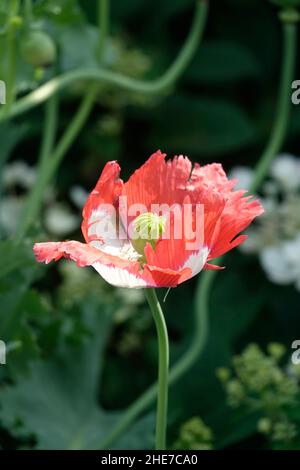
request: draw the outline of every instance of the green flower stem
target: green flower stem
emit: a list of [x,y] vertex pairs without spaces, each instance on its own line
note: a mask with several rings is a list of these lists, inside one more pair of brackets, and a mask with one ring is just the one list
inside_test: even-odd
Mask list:
[[18,239],[22,239],[31,223],[34,219],[35,215],[37,212],[44,193],[45,187],[43,184],[44,178],[48,171],[49,161],[48,159],[53,150],[57,129],[58,102],[56,94],[47,101],[45,108],[45,115],[43,135],[40,152],[38,160],[38,164],[37,179],[28,196],[18,224],[17,237]]
[[109,11],[109,1],[103,1],[99,3],[98,12],[99,37],[98,48],[98,60],[100,64],[102,59],[106,38],[107,40],[108,34],[108,29],[109,23],[108,25]]
[[[284,34],[282,76],[279,90],[277,111],[272,131],[268,142],[255,171],[254,183],[252,185],[252,191],[257,190],[262,181],[266,175],[270,164],[282,146],[287,128],[287,122],[289,114],[290,100],[290,91],[293,71],[296,54],[296,33],[297,29],[296,25],[290,24],[284,24]],[[182,357],[175,365],[171,367],[169,375],[169,385],[173,385],[194,363],[198,359],[202,352],[206,343],[208,335],[209,298],[214,279],[218,271],[205,271],[200,275],[196,291],[195,314],[195,332],[190,346],[186,352]],[[154,384],[141,395],[124,413],[116,426],[101,444],[100,449],[109,448],[114,441],[126,430],[139,415],[151,406],[156,396],[157,384]],[[267,164],[260,165],[260,162],[266,160]],[[280,140],[276,135],[279,128]],[[281,120],[282,112],[284,117],[283,121]],[[222,256],[218,261],[220,263],[223,258]]]
[[[208,335],[208,294],[213,278],[214,271],[207,271],[204,282],[197,286],[195,298],[195,332],[189,348],[185,353],[170,369],[168,384],[170,386],[174,384],[193,364],[201,354],[205,346]],[[119,436],[123,434],[130,425],[136,420],[138,416],[152,405],[156,398],[158,384],[154,383],[130,406],[124,412],[117,424],[100,444],[100,449],[107,449],[114,443]]]
[[[172,85],[180,76],[191,60],[196,50],[203,33],[207,15],[208,7],[208,0],[197,0],[194,18],[189,34],[182,48],[174,62],[164,74],[159,78],[148,82],[127,77],[123,75],[106,70],[100,67],[92,69],[77,70],[66,73],[61,76],[52,79],[14,104],[9,114],[10,119],[15,117],[31,109],[45,101],[51,96],[69,85],[75,81],[82,80],[95,80],[109,83],[119,88],[139,92],[146,94],[157,94],[163,92]],[[0,120],[8,118],[1,111],[0,113]]]
[[51,153],[53,149],[55,141],[57,128],[58,106],[58,101],[57,96],[52,96],[46,104],[45,121],[45,125],[43,134],[43,138],[39,158],[39,162],[44,163],[47,159]]
[[158,391],[157,413],[156,424],[156,450],[166,450],[166,438],[167,416],[168,394],[168,381],[169,359],[169,345],[167,328],[162,310],[154,289],[150,288],[145,289],[145,294],[151,310],[155,323],[158,337],[159,355]]
[[32,223],[36,218],[39,212],[42,201],[45,188],[55,173],[66,152],[72,144],[83,126],[91,110],[92,105],[94,101],[94,93],[89,92],[83,100],[75,116],[68,127],[66,131],[63,135],[52,155],[48,155],[47,163],[40,166],[40,171],[37,177],[36,183],[26,203],[18,232],[18,238],[22,238],[25,234]]
[[[36,218],[39,212],[42,202],[45,188],[55,173],[66,153],[74,141],[86,122],[89,116],[95,101],[97,94],[97,84],[93,83],[82,100],[78,110],[52,153],[50,152],[50,148],[45,141],[45,148],[43,152],[43,162],[40,166],[36,183],[31,192],[25,206],[18,230],[17,237],[22,238],[32,223]],[[106,15],[109,12],[108,5],[109,0],[98,0],[98,5],[99,11],[106,14],[101,16],[99,20],[101,24],[99,25],[101,34],[99,32],[99,61],[104,47],[103,31],[108,31],[108,19]],[[53,129],[53,123],[50,118],[46,123],[47,128],[44,139],[48,139]]]
[[249,192],[254,192],[259,188],[265,177],[274,158],[280,150],[283,144],[286,134],[288,126],[291,107],[291,87],[295,66],[297,42],[297,23],[283,23],[283,30],[284,37],[283,48],[283,62],[281,76],[280,87],[274,124],[268,143],[258,162],[254,172],[254,178]]
[[29,27],[32,21],[32,0],[25,0],[24,5],[24,9],[26,21],[26,26]]

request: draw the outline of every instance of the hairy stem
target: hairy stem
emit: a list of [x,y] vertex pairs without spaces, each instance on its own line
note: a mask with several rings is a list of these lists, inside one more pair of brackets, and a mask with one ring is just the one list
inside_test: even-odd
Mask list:
[[154,289],[150,288],[144,290],[148,302],[155,322],[158,339],[159,370],[158,375],[158,385],[157,389],[158,393],[156,427],[156,450],[166,450],[166,438],[167,416],[168,394],[168,380],[169,358],[169,345],[167,328],[162,310]]
[[[186,352],[170,369],[168,382],[169,386],[174,384],[193,364],[202,352],[205,346],[208,335],[208,294],[213,277],[214,271],[207,271],[204,282],[198,285],[195,297],[195,332],[189,348]],[[105,449],[110,447],[115,441],[132,423],[139,415],[150,407],[155,400],[157,393],[157,382],[151,386],[128,408],[124,412],[117,424],[107,436],[104,441],[100,443],[100,449]]]

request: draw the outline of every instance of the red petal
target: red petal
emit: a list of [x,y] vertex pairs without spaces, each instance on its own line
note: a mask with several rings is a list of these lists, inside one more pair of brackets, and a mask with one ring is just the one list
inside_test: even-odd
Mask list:
[[[187,193],[186,188],[191,171],[191,163],[187,157],[180,156],[166,162],[165,157],[166,155],[157,150],[139,169],[135,171],[129,179],[124,185],[122,195],[126,195],[127,199],[127,207],[129,208],[136,204],[145,206],[145,211],[152,211],[151,204],[166,204],[170,206],[175,203],[182,203]],[[134,213],[128,219],[128,225],[134,217]]]
[[144,269],[142,277],[147,283],[149,287],[174,287],[188,279],[192,276],[191,269],[187,268],[177,272],[172,270],[166,269],[162,269],[154,266],[146,265]]
[[206,165],[201,167],[196,163],[191,179],[196,187],[205,185],[208,192],[216,192],[223,196],[224,202],[224,208],[220,213],[218,217],[218,225],[217,230],[213,231],[213,223],[211,226],[213,236],[206,236],[205,240],[211,249],[208,260],[218,257],[242,243],[247,237],[244,235],[237,237],[238,234],[247,228],[254,218],[262,214],[264,211],[259,201],[253,200],[249,197],[245,197],[245,191],[232,191],[236,180],[228,180],[226,175],[221,165],[217,164]]
[[224,267],[223,267],[216,265],[208,263],[206,263],[203,269],[206,270],[222,270],[226,268]]

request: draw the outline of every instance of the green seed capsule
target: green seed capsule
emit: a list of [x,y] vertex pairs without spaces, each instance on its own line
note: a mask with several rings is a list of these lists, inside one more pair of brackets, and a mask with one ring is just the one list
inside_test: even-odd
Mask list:
[[21,53],[23,58],[27,63],[36,67],[45,67],[51,65],[55,61],[56,57],[56,47],[54,42],[50,36],[42,31],[31,31],[26,37],[23,42],[21,46]]

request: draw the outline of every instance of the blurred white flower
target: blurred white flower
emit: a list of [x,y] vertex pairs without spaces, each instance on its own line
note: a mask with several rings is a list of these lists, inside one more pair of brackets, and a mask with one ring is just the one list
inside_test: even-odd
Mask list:
[[274,161],[271,167],[270,173],[273,178],[281,185],[281,187],[287,190],[294,190],[300,187],[300,163],[299,159],[292,155],[288,154],[280,154]]
[[15,161],[5,166],[2,173],[2,182],[4,186],[8,188],[13,186],[18,185],[26,189],[30,188],[34,183],[36,179],[36,172],[35,168],[29,166],[26,162],[22,161]]
[[269,278],[272,282],[280,284],[288,284],[295,282],[298,289],[300,285],[300,232],[295,239],[283,242],[279,245],[265,248],[261,251],[260,256],[261,263]]
[[[23,211],[27,193],[35,182],[37,173],[35,167],[30,167],[25,161],[15,161],[5,166],[2,173],[2,183],[7,195],[3,196],[0,201],[0,231],[7,236],[15,234],[18,226],[18,222]],[[49,186],[44,189],[44,209],[41,213],[42,221],[47,231],[51,234],[60,236],[64,236],[78,228],[80,223],[79,216],[73,215],[68,206],[56,202],[56,194],[53,187]],[[87,196],[87,192],[79,186],[74,188],[75,200],[77,197],[77,205],[81,208],[86,200]],[[25,190],[20,196],[16,196],[15,186],[19,186]]]
[[260,261],[263,268],[266,273],[269,280],[275,283],[280,284],[286,285],[292,283],[294,279],[293,275],[291,271],[290,266],[287,260],[284,256],[284,249],[283,244],[279,245],[264,248],[259,255]]
[[284,243],[283,249],[284,253],[283,253],[286,260],[290,267],[291,273],[295,279],[296,280],[300,281],[300,232],[295,239]]
[[244,166],[237,166],[232,169],[229,173],[229,178],[232,179],[237,179],[238,181],[235,186],[235,189],[246,189],[246,190],[250,188],[253,178],[253,171],[251,168]]
[[52,234],[62,236],[67,234],[73,231],[79,227],[80,220],[79,217],[72,214],[68,208],[64,206],[59,204],[55,204],[46,209],[45,214],[44,223],[47,230]]
[[80,209],[83,208],[89,194],[83,187],[79,186],[76,185],[71,188],[69,193],[71,201]]
[[6,237],[16,232],[17,227],[24,204],[24,200],[21,198],[13,196],[7,196],[1,198],[0,207],[0,230],[5,232]]
[[[271,167],[269,177],[263,185],[261,191],[262,195],[261,202],[265,210],[264,216],[247,231],[248,238],[240,248],[245,253],[257,254],[263,269],[270,281],[281,285],[294,284],[300,291],[300,172],[300,159],[290,154],[281,154],[276,158]],[[252,170],[246,167],[235,167],[231,172],[231,177],[240,179],[237,188],[247,188],[251,184]]]

